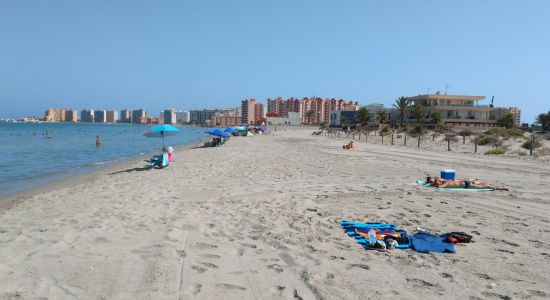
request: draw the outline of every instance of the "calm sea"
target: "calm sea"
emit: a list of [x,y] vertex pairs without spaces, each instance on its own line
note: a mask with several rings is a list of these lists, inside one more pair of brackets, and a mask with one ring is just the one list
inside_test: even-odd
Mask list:
[[[94,170],[101,166],[133,158],[141,154],[153,154],[161,151],[162,145],[162,138],[147,138],[142,135],[150,127],[142,125],[118,124],[106,124],[32,123],[0,123],[0,196],[4,196],[42,184]],[[166,145],[178,146],[187,144],[205,137],[204,128],[192,127],[182,127],[178,135],[165,138]],[[98,134],[102,141],[101,147],[96,147],[95,139]],[[45,138],[46,131],[51,138]]]

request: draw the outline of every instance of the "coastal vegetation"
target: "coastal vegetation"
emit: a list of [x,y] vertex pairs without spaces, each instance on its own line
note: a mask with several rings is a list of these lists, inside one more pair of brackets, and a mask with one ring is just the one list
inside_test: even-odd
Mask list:
[[509,113],[497,119],[497,123],[498,125],[507,129],[515,128],[515,120],[513,115]]
[[378,117],[380,125],[381,124],[385,124],[387,122],[388,116],[387,112],[384,110],[379,110],[377,113],[377,117]]
[[485,155],[501,155],[506,153],[507,152],[507,148],[505,147],[497,147],[497,148],[489,150],[490,151],[485,152]]
[[537,116],[536,123],[541,126],[543,130],[550,130],[550,111],[547,113],[542,113]]
[[542,143],[538,141],[528,140],[523,143],[521,147],[525,149],[536,149],[541,147],[542,145]]
[[439,124],[440,123],[442,119],[442,114],[438,111],[436,111],[432,113],[431,117],[432,119],[432,123],[437,124]]
[[357,112],[357,116],[359,124],[363,126],[368,124],[369,120],[370,122],[371,117],[368,110],[364,107],[361,107]]
[[523,137],[525,133],[521,130],[517,128],[502,128],[496,127],[494,128],[490,128],[490,129],[486,131],[486,134],[492,135],[496,135],[501,136],[506,138],[515,137]]
[[308,119],[308,124],[311,124],[311,119],[315,112],[312,110],[308,110],[306,113],[307,121]]
[[409,100],[405,97],[401,97],[396,100],[393,106],[397,109],[399,115],[400,125],[401,127],[403,124],[404,120],[406,111],[409,109],[409,104],[410,104]]
[[479,136],[478,141],[477,140],[478,145],[488,145],[495,144],[497,141],[498,140],[496,136],[483,134]]
[[419,105],[415,105],[412,109],[412,112],[417,121],[417,123],[421,123],[419,122],[426,117],[427,112],[425,107]]

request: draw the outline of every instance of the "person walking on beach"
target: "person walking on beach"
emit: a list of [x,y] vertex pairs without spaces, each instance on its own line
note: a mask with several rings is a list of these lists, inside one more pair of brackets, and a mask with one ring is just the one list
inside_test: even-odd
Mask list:
[[101,145],[101,141],[100,136],[96,136],[96,139],[95,144],[96,142],[96,147],[99,147]]

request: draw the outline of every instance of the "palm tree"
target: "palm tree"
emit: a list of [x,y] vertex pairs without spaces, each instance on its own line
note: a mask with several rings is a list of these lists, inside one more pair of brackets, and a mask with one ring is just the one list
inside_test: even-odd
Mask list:
[[497,124],[498,122],[499,126],[505,127],[507,129],[514,128],[515,126],[515,120],[513,115],[509,113],[497,119]]
[[368,110],[364,107],[361,107],[357,112],[358,122],[362,125],[367,125],[371,118],[371,117]]
[[541,125],[543,130],[550,130],[550,110],[547,114],[543,113],[539,114],[536,120],[536,123],[540,125]]
[[377,112],[378,120],[379,118],[379,123],[382,124],[386,123],[388,116],[387,112],[384,110],[380,110]]
[[412,111],[414,115],[417,120],[418,123],[420,123],[420,120],[426,117],[426,108],[423,106],[417,105],[413,107],[413,111]]
[[434,124],[438,124],[442,120],[442,116],[440,112],[438,111],[436,111],[432,113],[431,118],[432,116],[432,121]]
[[306,113],[307,121],[308,119],[308,124],[311,124],[311,118],[314,114],[314,111],[312,110],[308,110]]
[[402,126],[404,121],[405,116],[405,112],[408,110],[410,102],[406,97],[401,97],[396,100],[395,99],[395,104],[393,106],[398,110],[400,118],[400,126]]

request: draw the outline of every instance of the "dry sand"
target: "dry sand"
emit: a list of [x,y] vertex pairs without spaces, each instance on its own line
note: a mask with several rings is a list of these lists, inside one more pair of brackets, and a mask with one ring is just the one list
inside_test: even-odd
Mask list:
[[[130,171],[138,162],[115,173],[102,173],[80,184],[26,197],[0,212],[0,298],[181,299],[358,299],[372,298],[411,299],[550,298],[550,210],[549,163],[522,158],[481,156],[358,143],[358,150],[346,151],[341,148],[342,141],[320,136],[311,136],[312,130],[280,130],[272,135],[233,139],[223,147],[180,151],[176,153],[176,163],[164,170]],[[473,233],[476,242],[457,248],[457,254],[421,254],[411,250],[365,251],[338,227],[341,219],[360,221],[391,221],[410,231],[420,226],[442,232],[460,230]],[[479,177],[510,188],[512,192],[447,192],[419,187],[413,182],[427,174],[436,174],[443,168],[455,168],[462,177]]]

